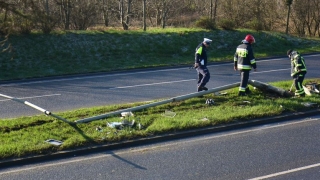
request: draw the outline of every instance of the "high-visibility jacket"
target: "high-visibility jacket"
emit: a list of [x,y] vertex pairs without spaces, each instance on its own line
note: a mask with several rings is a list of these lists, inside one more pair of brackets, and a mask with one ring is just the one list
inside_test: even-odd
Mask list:
[[304,58],[301,56],[299,52],[295,51],[294,50],[291,54],[291,76],[294,76],[300,73],[300,72],[305,73],[307,72],[307,70]]
[[240,44],[237,48],[234,57],[234,66],[238,68],[238,70],[251,70],[252,68],[256,69],[256,63],[253,51],[250,43],[244,42],[242,43],[244,44]]
[[202,66],[206,67],[207,65],[207,59],[206,46],[202,43],[198,45],[195,51],[195,63],[199,63],[200,66]]

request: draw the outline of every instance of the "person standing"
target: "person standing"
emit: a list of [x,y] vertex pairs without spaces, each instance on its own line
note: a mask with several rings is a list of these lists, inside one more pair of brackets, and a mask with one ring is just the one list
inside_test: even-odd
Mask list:
[[196,48],[195,53],[195,64],[194,66],[197,71],[198,76],[197,89],[198,93],[200,91],[206,90],[205,91],[209,89],[205,86],[208,82],[210,78],[210,74],[208,69],[207,68],[207,56],[206,49],[211,43],[213,41],[207,38],[204,38],[203,42],[199,44]]
[[252,68],[256,71],[257,67],[252,47],[251,44],[255,43],[255,39],[252,35],[248,34],[242,42],[237,48],[234,57],[234,69],[235,71],[240,70],[241,80],[238,96],[244,96],[251,92],[250,91],[248,87],[247,88],[249,78],[249,74]]
[[293,77],[296,90],[295,92],[295,96],[299,97],[303,97],[305,96],[305,92],[302,84],[306,73],[307,73],[307,70],[304,58],[302,57],[298,51],[295,51],[291,49],[287,51],[287,54],[291,61],[291,77]]

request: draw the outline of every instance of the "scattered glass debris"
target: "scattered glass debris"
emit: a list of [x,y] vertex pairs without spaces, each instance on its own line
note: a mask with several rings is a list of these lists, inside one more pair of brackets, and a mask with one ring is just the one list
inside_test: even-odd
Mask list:
[[212,105],[214,104],[214,100],[210,99],[207,99],[205,104]]
[[56,140],[52,139],[47,139],[49,140],[44,141],[53,145],[59,146],[62,145],[63,142],[61,141]]
[[103,132],[103,129],[99,126],[97,126],[96,129],[98,132]]
[[161,115],[163,116],[170,117],[174,117],[176,114],[177,113],[167,110],[166,109],[164,114]]
[[135,115],[131,112],[122,112],[121,115],[123,117],[128,117],[133,116]]
[[131,127],[134,126],[135,120],[131,121],[131,122],[127,120],[123,120],[122,122],[110,122],[112,123],[107,122],[107,126],[112,128],[121,129],[127,126]]
[[300,103],[306,107],[317,107],[317,103],[307,102],[305,103]]
[[120,122],[110,122],[112,123],[107,122],[107,126],[113,128],[121,129],[122,127],[122,123]]
[[202,119],[200,120],[202,121],[206,121],[210,120],[206,117]]

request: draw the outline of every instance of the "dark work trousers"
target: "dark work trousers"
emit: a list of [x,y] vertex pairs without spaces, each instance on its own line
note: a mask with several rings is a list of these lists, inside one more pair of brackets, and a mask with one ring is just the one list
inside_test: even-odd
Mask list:
[[240,70],[241,80],[239,90],[239,92],[245,92],[248,84],[250,70]]
[[200,67],[199,67],[196,69],[198,74],[198,84],[196,85],[204,87],[206,85],[210,78],[210,74],[208,69],[206,68],[208,67],[202,67],[204,66]]
[[295,89],[296,87],[295,95],[304,95],[305,93],[303,88],[303,84],[302,84],[305,77],[306,72],[301,72],[299,73],[293,77],[294,79]]

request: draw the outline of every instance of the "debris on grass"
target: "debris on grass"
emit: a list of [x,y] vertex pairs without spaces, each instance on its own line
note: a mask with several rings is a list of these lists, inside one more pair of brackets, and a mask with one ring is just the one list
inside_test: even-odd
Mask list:
[[131,112],[122,112],[121,115],[123,117],[130,117],[135,115]]
[[127,120],[123,120],[122,122],[110,122],[112,123],[107,122],[107,126],[111,128],[121,129],[125,127],[133,127],[135,122],[135,120],[132,120],[131,122]]
[[227,92],[215,92],[214,95],[217,96],[227,95]]
[[302,103],[300,103],[306,107],[316,107],[319,105],[317,103],[308,102]]
[[56,146],[59,146],[63,144],[63,142],[61,141],[56,140],[52,139],[49,139],[44,142],[46,142]]
[[120,122],[110,122],[112,123],[107,122],[107,126],[111,128],[122,129],[122,123]]
[[169,110],[165,110],[165,111],[166,112],[161,115],[164,116],[173,118],[176,114],[175,112]]
[[137,126],[139,130],[143,129],[145,127],[140,123],[138,123]]
[[207,99],[205,104],[209,105],[213,105],[214,104],[214,100],[210,99]]
[[202,121],[206,121],[210,120],[206,117],[205,117],[200,120]]
[[121,122],[123,126],[127,126],[131,127],[134,126],[135,120],[132,120],[131,122],[127,120],[124,120]]
[[96,129],[98,132],[103,132],[103,129],[99,126],[97,126]]
[[305,84],[304,88],[305,92],[307,89],[311,94],[314,93],[319,94],[319,89],[318,91],[319,87],[319,84],[315,83],[307,83],[309,84]]

